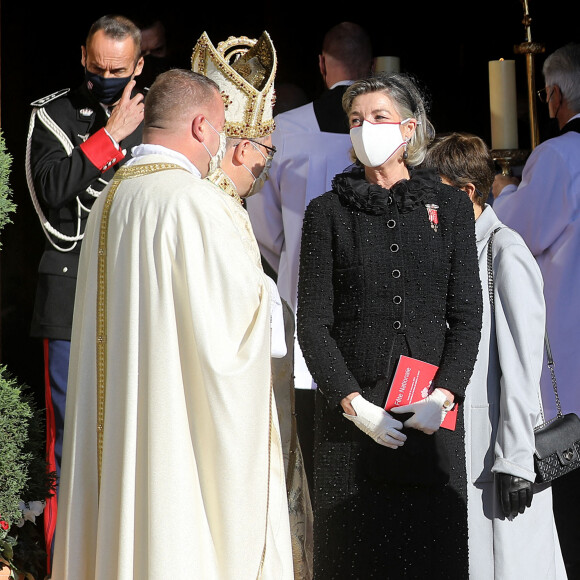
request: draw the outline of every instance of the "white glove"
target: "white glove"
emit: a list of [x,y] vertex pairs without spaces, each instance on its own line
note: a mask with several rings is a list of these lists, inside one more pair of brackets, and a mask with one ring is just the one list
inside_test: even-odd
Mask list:
[[452,408],[444,409],[443,405],[447,399],[446,395],[439,389],[435,389],[430,395],[418,402],[397,407],[393,407],[390,411],[394,413],[414,413],[412,417],[405,421],[404,426],[414,428],[430,435],[438,430],[447,412]]
[[271,328],[271,358],[282,358],[286,356],[287,352],[282,301],[276,283],[268,276],[266,276],[270,286],[271,308],[270,326]]
[[407,436],[399,431],[404,426],[401,422],[393,418],[382,408],[369,402],[360,395],[352,399],[351,404],[357,414],[356,416],[351,415],[344,413],[344,416],[351,421],[366,434],[370,436],[374,441],[382,445],[395,449],[403,445]]

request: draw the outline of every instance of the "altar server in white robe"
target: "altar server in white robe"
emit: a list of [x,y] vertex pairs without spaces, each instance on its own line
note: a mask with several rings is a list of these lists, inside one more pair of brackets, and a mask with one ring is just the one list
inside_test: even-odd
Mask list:
[[[370,74],[372,67],[372,45],[369,35],[360,25],[350,22],[341,22],[326,32],[318,58],[320,73],[326,90],[314,101],[275,116],[276,127],[272,135],[272,141],[277,150],[273,160],[270,175],[259,194],[248,199],[247,207],[262,256],[274,270],[281,297],[288,302],[295,315],[297,311],[298,272],[302,226],[305,209],[312,199],[330,190],[333,176],[344,171],[352,162],[348,120],[342,106],[342,97],[347,87],[353,82]],[[298,430],[310,484],[312,485],[312,457],[314,398],[316,386],[307,367],[298,341],[295,337],[294,362]]]
[[[578,385],[580,374],[580,294],[577,289],[580,271],[580,42],[563,45],[547,56],[542,66],[544,86],[538,93],[550,117],[559,129],[558,135],[543,141],[531,152],[524,166],[521,179],[497,174],[493,185],[494,209],[500,219],[522,236],[538,263],[544,278],[548,330],[562,412],[580,414],[580,389]],[[580,578],[580,504],[577,500],[580,487],[580,470],[575,470],[553,481],[554,511],[566,567],[570,578]],[[557,409],[549,368],[545,363],[542,375],[542,394],[548,420],[556,417]]]
[[[278,152],[273,160],[269,178],[258,195],[248,200],[248,211],[263,256],[275,271],[281,295],[296,313],[298,267],[302,222],[306,206],[314,198],[330,190],[332,178],[351,164],[350,152],[352,148],[347,118],[342,106],[342,94],[352,82],[369,74],[372,66],[372,49],[369,35],[357,24],[346,22],[335,26],[326,33],[319,57],[319,67],[326,91],[314,101],[275,116],[276,127],[271,138]],[[312,389],[312,378],[298,349],[296,388]]]
[[146,99],[144,143],[133,150],[135,162],[123,169],[95,204],[89,220],[81,258],[73,328],[69,390],[65,428],[60,516],[57,523],[53,579],[66,580],[192,578],[219,580],[294,579],[283,461],[277,414],[271,383],[271,302],[269,281],[244,242],[244,226],[223,191],[202,178],[219,165],[225,143],[223,102],[215,82],[191,71],[171,70],[158,76]]
[[[477,360],[465,396],[465,439],[467,470],[469,580],[510,580],[516,578],[531,580],[564,580],[566,576],[552,509],[552,491],[549,484],[534,484],[534,428],[542,422],[540,379],[543,359],[545,316],[542,275],[536,261],[520,235],[503,224],[486,201],[496,173],[494,163],[485,142],[475,135],[455,133],[438,138],[428,151],[424,164],[438,171],[444,182],[462,189],[473,202],[480,277],[483,296],[483,324]],[[491,243],[494,284],[488,282],[488,250]]]

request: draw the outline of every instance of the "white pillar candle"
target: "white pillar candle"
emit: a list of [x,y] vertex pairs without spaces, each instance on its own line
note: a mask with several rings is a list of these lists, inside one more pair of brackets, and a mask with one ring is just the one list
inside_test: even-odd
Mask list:
[[377,56],[374,60],[374,69],[375,73],[381,73],[379,72],[389,73],[393,72],[398,74],[400,71],[400,58],[395,56]]
[[489,61],[489,79],[492,150],[513,150],[518,149],[517,110],[515,66],[515,61],[502,59],[495,61]]

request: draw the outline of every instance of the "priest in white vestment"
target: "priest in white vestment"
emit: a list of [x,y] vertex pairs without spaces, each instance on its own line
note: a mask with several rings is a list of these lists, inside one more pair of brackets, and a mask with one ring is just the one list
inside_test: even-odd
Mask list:
[[[232,209],[246,225],[248,246],[253,248],[257,263],[261,269],[260,251],[245,205],[248,198],[259,193],[267,179],[276,150],[272,145],[271,135],[275,127],[273,116],[275,74],[277,67],[276,51],[268,33],[264,31],[258,39],[232,36],[214,46],[205,31],[201,36],[192,51],[192,70],[206,75],[218,84],[225,104],[225,119],[226,150],[220,167],[204,178],[214,183],[229,196]],[[274,280],[270,279],[272,303],[272,380],[280,427],[286,480],[295,580],[311,580],[313,576],[313,515],[305,467],[297,430],[294,387],[294,351],[295,317],[288,303],[281,298]]]
[[216,168],[223,153],[224,108],[217,86],[208,78],[189,71],[172,70],[158,76],[146,100],[144,144],[134,149],[135,162],[122,169],[94,205],[83,242],[74,316],[58,519],[52,580],[135,580],[181,578],[206,580],[293,579],[293,570],[284,469],[278,421],[271,380],[270,285],[246,241],[245,225],[231,206],[229,196],[202,177]]

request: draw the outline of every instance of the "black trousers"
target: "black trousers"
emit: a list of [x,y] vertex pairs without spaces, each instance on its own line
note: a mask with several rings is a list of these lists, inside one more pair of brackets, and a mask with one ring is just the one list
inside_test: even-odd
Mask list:
[[295,389],[295,407],[298,438],[303,456],[303,460],[309,488],[312,495],[313,485],[313,460],[314,438],[314,420],[315,398],[316,391],[309,389]]
[[580,469],[576,469],[564,476],[553,481],[552,484],[554,517],[559,537],[560,544],[568,578],[568,580],[580,580]]

